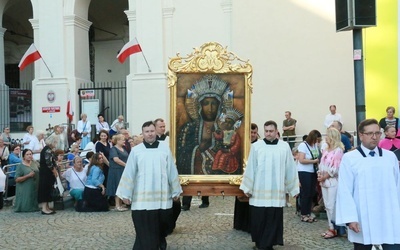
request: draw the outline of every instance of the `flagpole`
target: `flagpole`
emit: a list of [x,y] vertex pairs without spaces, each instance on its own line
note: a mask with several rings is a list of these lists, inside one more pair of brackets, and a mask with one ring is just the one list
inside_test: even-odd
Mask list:
[[40,55],[42,60],[43,60],[43,61],[51,76],[52,79],[53,77],[53,75],[48,66],[44,59],[41,55],[39,51],[34,44],[33,45]]
[[[151,70],[146,58],[144,54],[142,48],[141,50],[142,54],[146,63],[148,67],[148,72],[151,72]],[[140,47],[140,44],[135,36],[136,43],[137,42],[139,45]]]

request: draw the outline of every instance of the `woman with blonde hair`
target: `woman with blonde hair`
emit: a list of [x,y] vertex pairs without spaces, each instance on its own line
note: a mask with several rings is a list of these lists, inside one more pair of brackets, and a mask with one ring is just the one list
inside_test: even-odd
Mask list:
[[341,134],[337,129],[333,128],[328,128],[327,133],[326,139],[327,147],[322,153],[321,161],[320,162],[317,180],[318,180],[321,187],[324,202],[328,220],[328,224],[329,228],[326,232],[321,235],[323,238],[328,239],[336,237],[337,233],[334,228],[334,224],[331,222],[335,220],[334,215],[334,210],[336,199],[339,166],[343,155],[344,150],[344,146],[341,140]]

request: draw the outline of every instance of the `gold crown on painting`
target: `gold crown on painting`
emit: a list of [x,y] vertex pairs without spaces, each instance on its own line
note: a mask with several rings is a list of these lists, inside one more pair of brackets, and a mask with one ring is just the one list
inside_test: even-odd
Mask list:
[[[193,98],[198,98],[200,102],[203,98],[208,97],[214,97],[221,101],[222,96],[227,88],[228,84],[215,75],[206,75],[199,81],[193,85],[191,90],[187,91],[192,93],[194,94]],[[188,97],[190,97],[189,94]]]
[[234,108],[229,107],[225,109],[225,119],[228,118],[229,118],[236,122],[238,120],[242,118],[243,116],[243,114],[238,110]]

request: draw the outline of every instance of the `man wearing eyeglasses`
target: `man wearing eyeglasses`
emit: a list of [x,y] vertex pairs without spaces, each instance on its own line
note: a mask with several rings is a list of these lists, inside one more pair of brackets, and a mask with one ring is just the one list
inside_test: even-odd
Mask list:
[[346,225],[348,228],[348,240],[354,243],[354,249],[358,250],[371,249],[373,245],[382,245],[383,250],[400,249],[400,232],[399,228],[400,222],[400,177],[398,160],[393,152],[377,147],[381,134],[377,120],[373,119],[368,119],[363,121],[359,124],[358,129],[361,144],[357,149],[345,154],[342,159],[339,171],[339,179],[336,206],[336,225]]

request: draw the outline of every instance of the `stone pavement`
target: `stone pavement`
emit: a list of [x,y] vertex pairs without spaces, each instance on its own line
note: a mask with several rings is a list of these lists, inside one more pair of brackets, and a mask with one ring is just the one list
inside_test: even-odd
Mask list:
[[[114,211],[99,213],[77,213],[71,207],[50,216],[42,215],[38,212],[30,213],[16,213],[9,207],[5,207],[0,212],[0,249],[132,249],[135,235],[130,212],[118,212]],[[210,197],[210,208],[198,209],[200,201],[197,197],[193,199],[190,211],[182,211],[173,234],[167,237],[168,250],[181,249],[227,249],[251,250],[254,245],[249,234],[244,232],[232,229],[233,221],[234,197]],[[312,223],[300,222],[299,218],[295,213],[295,208],[284,208],[284,236],[285,246],[276,246],[276,250],[321,249],[352,249],[352,244],[348,242],[346,238],[340,237],[328,240],[322,239],[319,235],[327,229],[327,220],[322,220]]]

